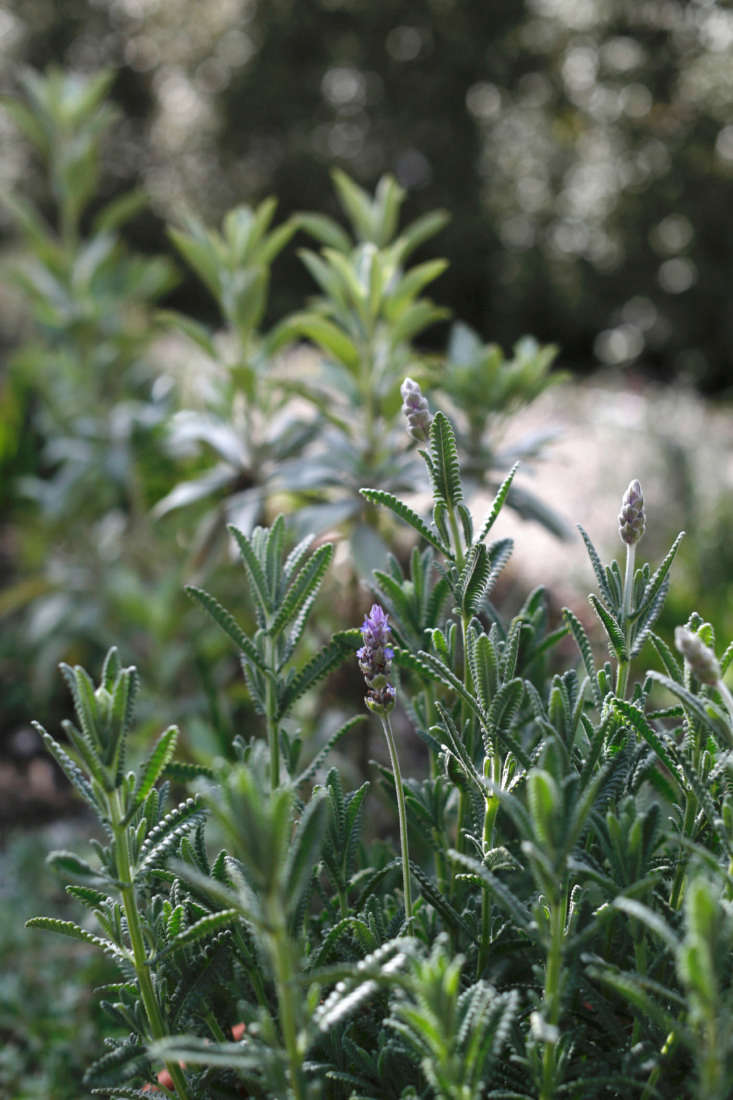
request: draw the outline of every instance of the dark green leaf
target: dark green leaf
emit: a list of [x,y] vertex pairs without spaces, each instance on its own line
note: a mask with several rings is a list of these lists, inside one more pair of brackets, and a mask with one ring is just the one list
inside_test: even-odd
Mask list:
[[433,418],[430,429],[430,453],[433,475],[435,497],[445,502],[448,507],[455,508],[463,499],[458,456],[454,431],[450,421],[442,412],[438,411]]
[[365,499],[371,502],[380,504],[388,508],[411,526],[421,535],[423,539],[444,555],[449,556],[450,552],[431,528],[423,521],[419,515],[392,494],[382,490],[366,488],[361,488],[360,493]]
[[263,660],[251,639],[247,636],[231,614],[218,603],[215,598],[205,591],[189,584],[185,589],[189,596],[201,604],[219,626],[225,631],[251,663],[264,673],[265,667]]
[[645,716],[638,708],[628,701],[613,697],[612,706],[623,719],[631,725],[634,729],[650,746],[673,775],[677,777],[677,770],[676,765],[669,755],[662,742],[658,733],[652,729]]
[[628,653],[623,633],[617,621],[601,602],[594,594],[590,594],[588,598],[606,631],[610,648],[620,663],[628,660]]
[[145,764],[141,768],[133,797],[134,805],[140,805],[158,781],[174,753],[179,732],[177,727],[171,726],[161,734]]
[[509,492],[513,479],[519,467],[519,462],[514,464],[507,476],[502,482],[498,489],[487,517],[482,527],[479,537],[479,541],[483,541],[487,536],[501,511],[503,505]]

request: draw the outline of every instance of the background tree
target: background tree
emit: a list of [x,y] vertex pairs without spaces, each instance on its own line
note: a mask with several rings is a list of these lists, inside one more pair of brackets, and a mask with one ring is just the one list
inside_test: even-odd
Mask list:
[[[11,59],[43,66],[49,59],[84,70],[106,63],[120,67],[115,91],[128,119],[123,137],[110,151],[113,187],[140,171],[159,212],[186,203],[211,222],[233,203],[278,194],[282,216],[304,207],[323,209],[328,169],[336,163],[369,187],[389,170],[410,190],[409,217],[440,205],[455,212],[440,245],[452,264],[443,281],[443,299],[486,337],[507,344],[526,331],[562,346],[566,362],[582,371],[596,364],[638,363],[665,378],[681,375],[708,391],[725,388],[732,333],[724,296],[733,238],[723,212],[730,207],[733,160],[731,61],[733,13],[716,0],[652,3],[538,0],[477,5],[468,0],[433,0],[372,6],[352,0],[281,0],[275,3],[240,0],[202,6],[185,0],[159,5],[127,0],[112,4],[69,2],[62,11],[45,0],[4,0],[4,42]],[[270,306],[276,314],[291,307],[308,285],[294,257]],[[141,217],[131,230],[149,246],[162,244],[160,223]],[[178,294],[204,307],[191,281]],[[25,170],[17,157],[5,172]]]

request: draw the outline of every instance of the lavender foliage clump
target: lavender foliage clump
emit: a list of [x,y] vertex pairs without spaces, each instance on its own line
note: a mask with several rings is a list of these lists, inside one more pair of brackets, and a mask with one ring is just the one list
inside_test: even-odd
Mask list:
[[363,645],[356,654],[368,688],[365,700],[367,707],[375,713],[386,714],[393,708],[396,694],[394,686],[389,682],[389,678],[394,651],[390,646],[391,632],[387,615],[381,606],[375,603],[361,626]]
[[419,384],[407,376],[400,387],[400,392],[403,399],[402,411],[407,420],[408,428],[412,436],[419,442],[426,442],[429,437],[431,418],[427,401],[423,395]]

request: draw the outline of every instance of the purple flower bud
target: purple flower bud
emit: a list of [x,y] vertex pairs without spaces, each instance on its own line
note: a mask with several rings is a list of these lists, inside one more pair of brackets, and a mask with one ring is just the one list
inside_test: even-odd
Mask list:
[[682,626],[678,626],[675,630],[675,643],[676,647],[686,660],[693,674],[701,683],[713,686],[719,683],[721,676],[720,667],[716,658],[711,649],[707,647],[699,635]]
[[623,498],[618,518],[620,539],[630,546],[635,545],[644,534],[646,525],[643,496],[640,482],[634,478],[630,483]]
[[360,668],[367,684],[368,690],[365,700],[367,707],[375,713],[387,714],[395,704],[395,687],[389,683],[389,678],[394,651],[390,646],[391,632],[387,615],[380,605],[374,603],[361,628],[363,645],[356,653]]
[[426,442],[429,438],[429,432],[431,420],[428,404],[418,383],[408,377],[403,382],[400,388],[400,392],[403,399],[402,411],[406,418],[410,434],[419,442]]

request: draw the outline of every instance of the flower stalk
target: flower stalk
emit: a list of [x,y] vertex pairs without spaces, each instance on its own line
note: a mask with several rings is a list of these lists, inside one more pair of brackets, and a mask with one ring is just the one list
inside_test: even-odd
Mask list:
[[394,779],[399,821],[405,915],[408,925],[412,918],[412,906],[406,808],[399,760],[389,715],[394,706],[396,691],[389,679],[394,651],[390,645],[391,633],[388,617],[380,605],[374,603],[361,628],[363,645],[357,652],[357,658],[368,688],[365,700],[368,709],[380,717],[387,742]]
[[[145,947],[143,931],[138,910],[133,881],[133,872],[125,813],[121,792],[117,789],[109,795],[110,823],[115,841],[116,865],[124,911],[127,924],[135,971],[142,1001],[149,1024],[151,1039],[158,1040],[165,1038],[167,1034],[151,975]],[[179,1100],[188,1100],[189,1094],[184,1075],[179,1065],[174,1061],[166,1061],[165,1066]]]
[[620,698],[625,698],[630,665],[629,649],[631,636],[630,617],[633,609],[632,605],[635,569],[636,546],[646,530],[646,520],[642,488],[637,478],[630,482],[622,500],[620,512],[618,517],[619,535],[626,548],[626,559],[622,603],[622,610],[627,658],[619,662],[617,670],[616,693]]

